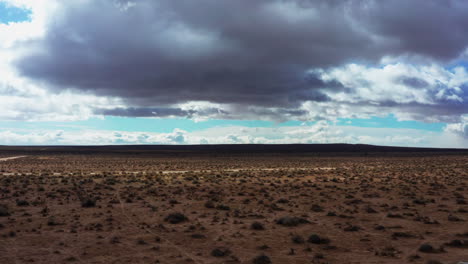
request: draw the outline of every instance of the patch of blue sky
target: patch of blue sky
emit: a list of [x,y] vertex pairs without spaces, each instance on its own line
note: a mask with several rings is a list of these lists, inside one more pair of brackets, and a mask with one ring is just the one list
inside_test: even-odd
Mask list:
[[468,69],[468,59],[464,58],[463,59],[457,60],[456,60],[445,67],[448,70],[453,71],[453,69],[459,67],[464,67],[467,71]]
[[386,117],[372,117],[368,119],[339,119],[336,124],[342,126],[370,127],[371,128],[402,128],[424,130],[429,131],[438,132],[442,132],[447,123],[429,123],[417,121],[400,121],[393,115],[389,115]]
[[6,2],[0,0],[0,24],[5,24],[18,22],[29,21],[31,20],[31,10],[14,6]]
[[182,118],[155,118],[111,117],[108,116],[103,119],[97,118],[92,118],[88,120],[68,122],[35,122],[13,121],[0,121],[0,129],[5,130],[62,130],[66,131],[87,130],[108,130],[134,132],[148,132],[165,133],[172,132],[175,128],[191,132],[216,127],[234,126],[255,127],[271,127],[275,126],[275,122],[251,120],[209,120],[197,122],[193,120]]
[[[30,131],[51,130],[77,131],[84,130],[105,130],[116,131],[139,132],[169,133],[175,129],[179,129],[191,132],[217,127],[239,126],[242,127],[278,127],[311,125],[316,122],[306,122],[294,120],[278,123],[270,121],[252,120],[218,120],[214,119],[197,122],[193,120],[182,118],[154,118],[112,117],[108,116],[103,119],[97,118],[93,118],[88,120],[68,122],[34,122],[12,121],[0,121],[0,130],[26,130]],[[339,119],[335,124],[341,126],[348,126],[378,128],[407,128],[437,132],[441,132],[446,125],[445,123],[428,123],[416,121],[399,121],[392,115],[385,117],[374,117],[367,119]]]
[[235,120],[215,120],[215,119],[197,122],[193,120],[184,118],[136,118],[114,117],[105,117],[105,120],[98,119],[94,119],[87,121],[83,121],[81,125],[86,125],[96,129],[115,130],[134,131],[157,132],[163,133],[172,132],[175,128],[191,132],[216,127],[234,126],[255,127],[268,127],[273,125],[273,122],[263,121]]

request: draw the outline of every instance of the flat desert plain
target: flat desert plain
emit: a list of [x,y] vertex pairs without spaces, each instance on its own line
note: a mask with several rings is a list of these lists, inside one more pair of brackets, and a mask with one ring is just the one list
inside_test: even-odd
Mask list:
[[162,151],[156,153],[94,152],[56,152],[10,153],[3,151],[0,158],[0,263],[257,263],[457,263],[468,260],[468,154],[423,153],[349,154],[271,153],[199,153]]

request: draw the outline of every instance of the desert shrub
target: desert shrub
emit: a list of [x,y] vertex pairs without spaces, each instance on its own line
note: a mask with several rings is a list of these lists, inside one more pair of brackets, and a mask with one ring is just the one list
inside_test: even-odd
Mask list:
[[253,259],[252,263],[255,264],[270,264],[272,263],[269,257],[263,254],[263,255],[258,256]]
[[16,203],[17,206],[29,206],[29,202],[25,200],[17,200]]
[[419,259],[421,259],[421,258],[420,256],[416,254],[414,254],[410,255],[407,259],[409,260],[407,261],[413,262]]
[[313,235],[310,235],[307,241],[310,243],[317,244],[326,244],[330,243],[330,240],[328,238],[324,237],[322,237],[316,234],[311,234]]
[[145,245],[148,243],[146,241],[142,239],[138,239],[137,242],[138,245]]
[[346,232],[356,232],[360,230],[361,228],[359,226],[351,225],[346,227],[343,230]]
[[232,252],[227,248],[223,247],[220,247],[216,248],[211,251],[211,255],[215,257],[223,257],[227,256]]
[[3,204],[0,204],[0,217],[10,216],[10,214],[9,210],[7,206]]
[[430,260],[425,263],[427,264],[443,264],[443,263],[437,260]]
[[376,252],[375,254],[379,256],[388,257],[397,257],[397,254],[401,252],[396,249],[396,248],[389,246],[391,247],[386,247],[383,249]]
[[257,222],[253,222],[251,225],[251,229],[256,230],[263,230],[265,229],[263,224],[259,222],[255,221]]
[[276,222],[278,224],[289,227],[294,227],[299,225],[302,224],[310,223],[309,221],[303,218],[297,217],[290,217],[286,216],[286,217],[279,218]]
[[206,238],[206,236],[202,234],[196,233],[197,234],[192,234],[191,237],[195,239],[202,239]]
[[460,248],[468,248],[468,240],[462,240],[456,239],[454,240],[450,241],[452,242],[445,243],[446,246]]
[[465,221],[457,216],[453,215],[449,215],[447,219],[449,220],[447,221],[458,222],[462,222]]
[[172,224],[176,224],[184,222],[189,220],[188,219],[184,214],[177,212],[176,213],[172,213],[167,216],[164,220]]
[[408,232],[395,232],[392,234],[392,238],[396,239],[397,238],[413,238],[417,237],[413,234]]
[[54,216],[50,216],[48,219],[47,224],[49,226],[55,226],[60,224]]
[[389,218],[402,218],[404,217],[400,214],[396,214],[388,213],[387,216]]
[[82,199],[81,202],[81,206],[85,208],[95,207],[96,205],[96,199],[91,198],[87,197],[89,198]]
[[317,204],[315,204],[311,206],[311,210],[314,212],[323,212],[324,210],[325,209],[321,206]]
[[277,199],[277,203],[284,203],[282,204],[286,203],[289,203],[289,200],[285,199],[286,198],[282,198],[278,200]]
[[215,208],[215,205],[213,201],[207,201],[204,205],[205,207],[210,209]]
[[230,209],[230,207],[226,205],[220,204],[217,206],[216,205],[216,209],[221,210],[229,211]]
[[419,248],[419,251],[425,253],[433,253],[437,252],[435,248],[432,245],[426,243],[422,244]]
[[298,244],[303,244],[305,241],[303,237],[299,235],[294,235],[291,239],[293,243]]

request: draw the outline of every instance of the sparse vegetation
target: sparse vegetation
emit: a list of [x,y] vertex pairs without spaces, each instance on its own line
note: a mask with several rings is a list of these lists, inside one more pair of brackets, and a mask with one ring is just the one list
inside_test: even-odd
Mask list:
[[464,256],[468,242],[466,192],[468,188],[468,158],[462,155],[374,157],[371,153],[365,158],[351,156],[277,155],[220,155],[212,157],[207,154],[167,153],[129,155],[125,153],[84,155],[73,153],[65,154],[48,153],[0,163],[0,236],[4,250],[0,259],[0,263],[46,263],[52,259],[57,262],[95,263],[112,262],[133,263],[208,263],[212,262],[235,263],[345,263],[353,262],[395,263],[439,261],[443,263],[456,263]]

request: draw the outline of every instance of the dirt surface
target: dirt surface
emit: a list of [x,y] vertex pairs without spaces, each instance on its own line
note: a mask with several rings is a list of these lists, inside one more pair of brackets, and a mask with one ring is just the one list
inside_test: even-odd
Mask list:
[[109,154],[89,155],[43,155],[3,158],[0,167],[0,263],[287,263],[455,263],[468,260],[468,155],[422,155],[399,157],[331,157],[290,153],[278,155],[257,154],[212,156],[188,154],[184,155],[113,155]]
[[25,157],[27,156],[14,156],[12,157],[6,157],[0,158],[0,162],[2,161],[6,161]]

